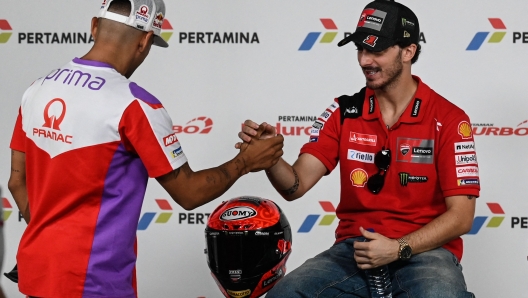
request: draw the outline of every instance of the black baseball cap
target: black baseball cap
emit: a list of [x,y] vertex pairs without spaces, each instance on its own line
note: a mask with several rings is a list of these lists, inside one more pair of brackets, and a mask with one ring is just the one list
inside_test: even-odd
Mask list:
[[418,44],[420,31],[417,17],[409,8],[400,3],[395,2],[392,0],[377,0],[368,4],[364,9],[361,15],[355,32],[341,40],[338,44],[340,47],[351,42],[359,45],[368,50],[376,52],[382,51],[396,44],[405,47],[411,44]]

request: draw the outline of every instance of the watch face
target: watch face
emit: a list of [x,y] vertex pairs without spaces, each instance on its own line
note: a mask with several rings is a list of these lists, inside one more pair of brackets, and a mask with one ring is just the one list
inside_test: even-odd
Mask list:
[[404,246],[401,251],[400,254],[400,258],[404,260],[406,260],[410,258],[412,254],[412,250],[410,246]]

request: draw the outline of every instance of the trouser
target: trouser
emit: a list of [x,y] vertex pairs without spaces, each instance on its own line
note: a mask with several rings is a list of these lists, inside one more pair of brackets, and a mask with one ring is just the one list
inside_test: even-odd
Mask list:
[[[354,252],[353,241],[363,241],[364,237],[359,238],[351,238],[334,245],[329,249],[310,259],[287,275],[274,286],[267,294],[265,298],[292,298],[296,297],[311,298],[333,298],[370,297],[366,277],[364,271],[358,268],[353,256]],[[462,267],[455,256],[445,248],[438,248],[430,251],[414,255],[407,261],[397,261],[389,264],[389,269],[393,291],[393,297],[398,298],[410,297],[417,298],[451,298],[475,297],[472,293],[468,292],[462,272]]]

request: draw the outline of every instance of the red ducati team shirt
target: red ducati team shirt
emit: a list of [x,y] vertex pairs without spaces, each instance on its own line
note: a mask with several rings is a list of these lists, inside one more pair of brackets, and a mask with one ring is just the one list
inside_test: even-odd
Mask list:
[[[414,97],[397,122],[389,130],[383,122],[378,103],[373,90],[366,88],[363,107],[347,107],[345,112],[340,110],[338,98],[333,102],[318,119],[314,125],[309,142],[302,147],[300,154],[307,153],[316,157],[325,165],[329,174],[339,163],[340,167],[341,190],[340,201],[336,213],[340,220],[336,232],[336,243],[347,238],[361,236],[359,227],[372,228],[377,232],[389,238],[399,238],[419,229],[446,211],[445,197],[463,195],[479,196],[480,186],[478,167],[473,136],[469,118],[464,111],[435,92],[417,77],[412,77],[419,83]],[[374,163],[374,155],[383,148],[391,150],[391,164],[385,175],[385,185],[378,194],[371,193],[366,185],[369,178],[380,171]],[[463,252],[462,238],[458,237],[443,246],[460,260]],[[341,125],[341,113],[357,114],[357,118],[345,118]]]

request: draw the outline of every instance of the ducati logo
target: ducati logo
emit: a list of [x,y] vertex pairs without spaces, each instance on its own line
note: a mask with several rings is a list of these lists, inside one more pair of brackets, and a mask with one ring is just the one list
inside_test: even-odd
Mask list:
[[406,155],[410,150],[410,145],[406,144],[402,144],[400,147],[400,152],[401,150],[402,155]]

